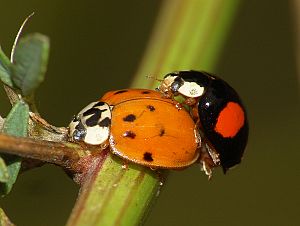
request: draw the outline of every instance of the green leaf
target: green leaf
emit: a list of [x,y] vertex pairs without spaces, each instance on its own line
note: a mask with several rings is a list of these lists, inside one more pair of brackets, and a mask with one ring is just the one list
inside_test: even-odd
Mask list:
[[[4,123],[2,132],[10,135],[15,136],[23,137],[27,136],[28,123],[29,117],[29,109],[28,105],[24,102],[20,101],[16,103],[16,104],[12,109],[8,115]],[[8,180],[6,183],[0,184],[0,195],[4,195],[9,193],[12,187],[15,182],[19,172],[21,165],[21,158],[19,157],[14,156],[10,155],[1,155],[5,162],[6,163],[9,176]]]
[[4,211],[0,208],[0,226],[14,226],[6,215]]
[[16,47],[14,54],[13,71],[12,78],[14,83],[22,92],[23,96],[28,96],[32,95],[34,91],[40,84],[44,79],[48,61],[49,51],[49,38],[41,34],[35,33],[37,34],[32,34],[20,39],[20,40]]
[[7,194],[11,191],[12,188],[14,183],[15,183],[21,167],[21,158],[19,157],[8,155],[2,155],[2,157],[6,163],[9,176],[7,182],[3,183],[0,184],[0,195],[3,196]]
[[7,167],[3,159],[0,156],[0,182],[4,183],[8,181],[9,179],[9,175]]
[[0,78],[2,82],[11,87],[13,86],[13,84],[11,78],[11,72],[10,70],[11,64],[8,58],[4,53],[0,46]]
[[4,122],[3,129],[2,133],[3,132],[9,135],[23,137],[27,136],[27,132],[29,115],[29,108],[27,104],[24,101],[20,100],[11,110]]

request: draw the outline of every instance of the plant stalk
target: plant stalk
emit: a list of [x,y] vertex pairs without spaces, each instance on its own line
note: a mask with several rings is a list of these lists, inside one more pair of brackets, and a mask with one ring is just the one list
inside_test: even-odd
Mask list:
[[76,163],[83,157],[87,155],[87,151],[84,150],[76,145],[68,143],[60,143],[35,139],[18,137],[11,136],[0,133],[0,153],[16,155],[24,158],[28,158],[42,161],[59,165],[66,169],[77,171]]

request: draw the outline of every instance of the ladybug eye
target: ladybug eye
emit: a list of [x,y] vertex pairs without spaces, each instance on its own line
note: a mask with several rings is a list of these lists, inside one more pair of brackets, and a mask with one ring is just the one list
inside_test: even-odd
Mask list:
[[72,122],[78,122],[79,120],[77,115],[74,115],[72,118]]
[[81,121],[80,121],[75,128],[74,133],[73,131],[72,138],[76,141],[80,141],[84,139],[86,135],[86,130],[84,126]]
[[178,92],[179,88],[184,84],[184,80],[182,78],[178,77],[176,77],[176,78],[172,84],[171,85],[171,90],[173,93]]

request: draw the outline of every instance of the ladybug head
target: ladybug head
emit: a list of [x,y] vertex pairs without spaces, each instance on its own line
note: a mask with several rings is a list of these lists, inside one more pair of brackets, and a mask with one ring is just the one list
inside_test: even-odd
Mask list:
[[74,118],[69,125],[69,134],[70,140],[78,142],[82,141],[88,144],[95,145],[99,145],[105,143],[108,139],[110,131],[111,117],[111,111],[110,107],[107,103],[103,102],[92,102],[80,111]]
[[[179,94],[190,98],[197,98],[203,95],[205,88],[201,83],[197,83],[197,81],[194,81],[194,78],[195,77],[191,77],[191,72],[194,76],[194,71],[181,71],[177,72],[174,72],[170,73],[165,76],[163,81],[160,85],[158,89],[162,92],[165,93],[170,93],[176,96],[177,95]],[[190,79],[190,77],[193,78],[193,79]]]

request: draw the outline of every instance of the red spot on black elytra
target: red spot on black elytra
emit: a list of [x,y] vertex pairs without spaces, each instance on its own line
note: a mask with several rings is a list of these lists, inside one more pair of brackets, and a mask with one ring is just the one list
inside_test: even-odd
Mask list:
[[136,135],[134,132],[130,131],[126,131],[123,135],[123,137],[125,137],[133,139],[137,136]]
[[134,122],[132,121],[136,120],[136,116],[134,114],[130,114],[128,115],[122,119],[124,120],[122,121],[130,122]]
[[245,122],[245,114],[243,109],[238,103],[232,102],[228,102],[226,106],[222,109],[217,118],[217,121],[214,130],[222,136],[222,137],[227,138],[234,138],[239,131],[243,126]]
[[143,157],[145,161],[152,162],[153,160],[152,155],[153,154],[149,152],[145,152],[144,155],[144,157]]

